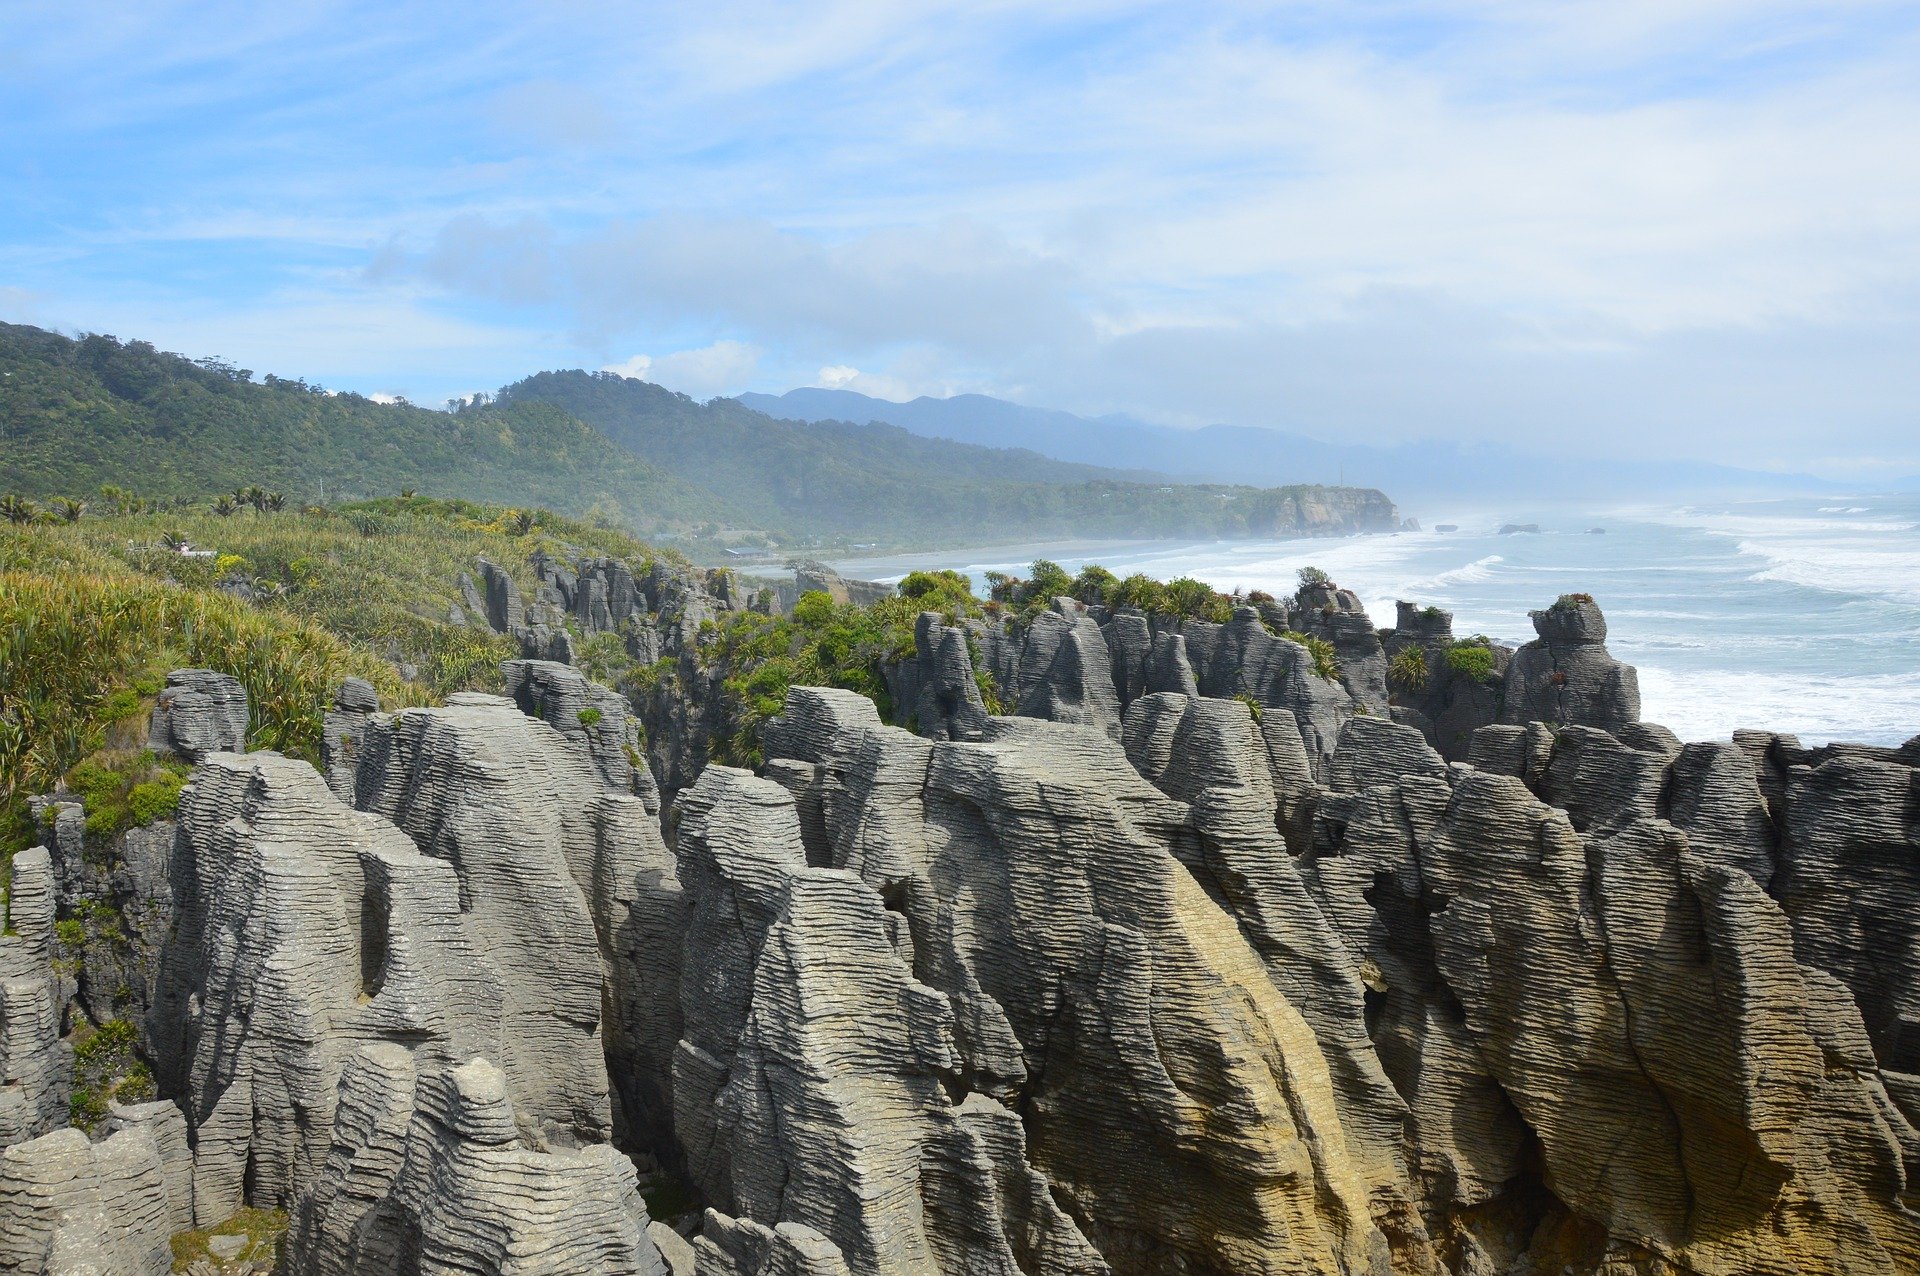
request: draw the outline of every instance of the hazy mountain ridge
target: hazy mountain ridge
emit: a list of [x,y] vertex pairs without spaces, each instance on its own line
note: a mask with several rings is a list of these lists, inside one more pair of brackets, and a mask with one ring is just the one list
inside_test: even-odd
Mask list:
[[501,390],[501,403],[547,402],[562,408],[638,454],[715,492],[737,517],[780,528],[811,528],[830,535],[929,539],[955,543],[1016,534],[1194,535],[1235,536],[1394,530],[1399,514],[1381,491],[1295,484],[1262,488],[1238,484],[1183,484],[1165,476],[1057,460],[1032,451],[985,447],[929,437],[885,423],[777,419],[729,398],[702,403],[643,380],[576,371],[538,373]]
[[1769,473],[1701,462],[1581,459],[1573,466],[1562,456],[1505,445],[1420,441],[1385,446],[1333,443],[1291,432],[1248,426],[1213,425],[1190,430],[1152,424],[1121,413],[1094,418],[969,393],[941,399],[924,396],[902,404],[846,390],[807,387],[776,395],[750,393],[737,396],[741,403],[769,414],[886,422],[926,435],[991,446],[1005,446],[1008,439],[1052,456],[1163,471],[1184,479],[1252,483],[1304,480],[1380,487],[1403,501],[1426,496],[1511,496],[1515,491],[1538,490],[1544,475],[1565,495],[1600,497],[1825,489],[1834,486],[1807,475]]
[[162,352],[148,343],[97,335],[75,338],[23,325],[0,325],[0,490],[35,499],[90,495],[109,483],[155,498],[200,499],[246,484],[278,489],[293,503],[419,492],[601,517],[654,535],[699,534],[800,540],[959,544],[1061,535],[1238,537],[1394,530],[1401,520],[1382,492],[1324,487],[1185,484],[1157,472],[1111,468],[927,437],[893,425],[779,420],[725,398],[703,404],[648,382],[584,371],[541,372],[445,412],[325,390],[306,382]]

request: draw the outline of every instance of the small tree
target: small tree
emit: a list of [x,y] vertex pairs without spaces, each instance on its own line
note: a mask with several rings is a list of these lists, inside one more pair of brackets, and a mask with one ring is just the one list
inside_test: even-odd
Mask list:
[[55,501],[53,505],[53,514],[62,521],[70,524],[79,522],[86,509],[85,503],[77,498],[65,497]]

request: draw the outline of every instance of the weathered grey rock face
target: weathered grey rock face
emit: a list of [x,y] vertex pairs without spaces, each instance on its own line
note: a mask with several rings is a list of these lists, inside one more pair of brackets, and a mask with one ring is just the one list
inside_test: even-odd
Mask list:
[[359,776],[359,804],[397,824],[424,853],[454,870],[463,917],[499,971],[504,995],[498,1048],[469,1051],[500,1061],[520,1118],[529,1124],[536,1146],[602,1142],[616,1129],[607,1091],[609,1066],[620,1103],[620,1130],[663,1152],[671,1150],[665,1064],[680,1033],[675,1005],[681,901],[672,861],[643,799],[611,792],[595,753],[496,697],[462,694],[441,709],[408,711],[374,721]]
[[987,709],[974,669],[967,628],[943,623],[937,612],[924,612],[917,618],[915,631],[917,683],[913,704],[920,733],[931,739],[977,739],[986,729]]
[[[1386,1076],[1367,1031],[1361,959],[1346,950],[1329,918],[1317,904],[1274,824],[1277,801],[1265,743],[1243,702],[1161,696],[1143,699],[1128,716],[1128,757],[1146,778],[1168,795],[1189,803],[1198,839],[1176,843],[1173,850],[1207,893],[1229,913],[1264,964],[1274,986],[1309,1024],[1327,1061],[1347,1146],[1368,1185],[1369,1208],[1409,1270],[1422,1270],[1430,1250],[1407,1157],[1410,1113]],[[1409,736],[1420,754],[1432,756],[1414,733],[1382,723]],[[1355,719],[1341,748],[1348,753],[1355,728],[1372,719]],[[1178,706],[1178,724],[1169,734],[1165,724]],[[1409,752],[1411,770],[1421,765],[1420,755]]]
[[1309,651],[1303,645],[1270,633],[1255,607],[1240,607],[1226,626],[1191,620],[1181,629],[1200,695],[1221,698],[1249,695],[1266,708],[1284,709],[1292,716],[1317,774],[1331,758],[1344,725],[1354,717],[1354,704],[1342,683],[1318,677]]
[[175,868],[178,921],[162,958],[161,994],[148,1023],[160,1090],[183,1101],[195,1149],[194,1209],[201,1226],[221,1222],[245,1203],[282,1207],[303,1192],[327,1149],[340,1068],[356,1042],[398,1040],[428,1056],[454,1057],[501,1047],[502,987],[493,952],[460,909],[460,885],[447,863],[425,857],[390,823],[343,808],[311,766],[270,753],[215,755],[200,766],[182,798]]
[[640,731],[625,697],[589,680],[577,670],[557,662],[520,660],[506,662],[502,667],[508,694],[524,714],[544,720],[571,744],[587,754],[610,791],[639,795],[653,813],[660,811],[659,791],[639,751]]
[[1500,723],[1516,724],[1541,721],[1556,725],[1584,725],[1615,733],[1640,719],[1640,701],[1636,670],[1613,659],[1605,648],[1606,624],[1598,605],[1582,596],[1573,596],[1531,616],[1538,638],[1517,650],[1506,669]]
[[[1920,1074],[1920,771],[1911,765],[1836,750],[1818,754],[1790,771],[1785,801],[1786,819],[1773,890],[1790,921],[1798,960],[1838,979],[1857,1004],[1881,1067],[1905,1077]],[[1920,1121],[1920,1084],[1903,1079],[1895,1083],[1912,1118]]]
[[81,927],[83,939],[64,953],[66,986],[78,1010],[96,1024],[117,1018],[143,1020],[156,995],[161,950],[172,927],[174,914],[170,873],[175,837],[174,821],[161,820],[104,838],[87,834],[84,804],[67,794],[31,798],[29,804],[52,862],[59,910]]
[[1536,784],[1542,795],[1567,813],[1577,831],[1597,833],[1615,832],[1638,820],[1661,816],[1673,753],[1635,748],[1601,729],[1572,724],[1557,733],[1544,773]]
[[[848,1267],[838,1248],[826,1237],[804,1225],[788,1222],[769,1228],[748,1219],[736,1219],[708,1209],[700,1234],[693,1243],[697,1276],[848,1276]],[[673,1276],[683,1276],[676,1268]]]
[[1019,715],[1093,727],[1118,740],[1121,726],[1120,704],[1106,642],[1097,623],[1070,600],[1059,600],[1061,609],[1039,614],[1028,628],[1021,652],[1015,699]]
[[667,1276],[668,1270],[648,1233],[649,1222],[631,1163],[605,1144],[547,1151],[526,1145],[502,1072],[483,1059],[416,1073],[416,1058],[396,1044],[362,1046],[343,1069],[333,1140],[313,1188],[294,1205],[286,1245],[285,1270],[317,1276],[399,1276],[411,1272],[633,1276]]
[[61,1038],[61,998],[51,965],[56,901],[52,861],[45,847],[36,847],[13,855],[5,932],[0,934],[0,1149],[37,1138],[66,1125],[72,1079],[72,1049]]
[[[705,1022],[691,1019],[676,1071],[676,1098],[692,1167],[708,1197],[744,1219],[710,1216],[700,1247],[700,1271],[1001,1272],[1101,1272],[1107,1270],[1048,1195],[1045,1180],[1026,1163],[1019,1120],[984,1094],[954,1105],[943,1080],[955,1076],[954,1011],[945,996],[915,980],[900,954],[903,927],[874,891],[852,872],[806,866],[793,799],[776,785],[716,766],[682,799],[681,870],[694,905],[684,1005],[711,1008]],[[929,746],[902,732],[886,731],[923,756]],[[795,705],[789,719],[807,718],[808,707]]]
[[1146,617],[1137,611],[1125,610],[1115,613],[1102,627],[1108,644],[1113,675],[1123,714],[1132,703],[1147,693],[1148,669],[1154,648],[1154,637]]
[[1337,792],[1356,792],[1382,784],[1390,784],[1409,774],[1445,779],[1448,764],[1425,741],[1415,729],[1375,717],[1357,717],[1346,725],[1328,769],[1329,785]]
[[248,700],[244,686],[234,677],[207,669],[180,669],[167,674],[167,685],[157,700],[148,729],[149,745],[158,753],[170,753],[195,762],[214,752],[241,752],[245,747],[249,718]]
[[344,803],[352,805],[361,744],[364,740],[368,721],[379,710],[378,695],[374,687],[363,679],[348,678],[336,690],[333,703],[323,717],[322,758],[321,767],[333,792]]
[[[1508,1271],[1602,1253],[1676,1272],[1903,1271],[1915,1263],[1920,1227],[1900,1203],[1917,1136],[1895,1097],[1902,1081],[1876,1065],[1857,1013],[1823,972],[1795,961],[1790,924],[1724,842],[1692,847],[1683,831],[1652,816],[1600,809],[1604,778],[1635,774],[1620,755],[1641,753],[1595,731],[1575,738],[1590,836],[1512,778],[1463,769],[1438,777],[1413,776],[1321,800],[1305,878],[1366,975],[1370,1038],[1413,1115],[1415,1155],[1427,1172],[1427,1215],[1450,1269]],[[1515,1195],[1529,1154],[1540,1157],[1546,1205]],[[1614,785],[1623,812],[1644,812],[1640,788]],[[1599,1230],[1583,1241],[1559,1212]]]
[[160,1276],[173,1269],[169,1238],[174,1229],[160,1149],[148,1129],[129,1127],[94,1145],[78,1130],[61,1129],[0,1150],[0,1272],[39,1276]]
[[1450,657],[1456,644],[1452,614],[1441,609],[1400,601],[1394,629],[1381,631],[1383,654],[1391,671],[1394,662],[1412,653],[1412,680],[1387,678],[1396,721],[1405,714],[1447,761],[1467,761],[1475,732],[1496,720],[1501,705],[1501,684],[1513,651],[1499,644],[1486,645],[1493,664],[1487,680],[1458,668]]
[[[928,1005],[924,1018],[906,1014],[908,1053],[890,1053],[876,1070],[891,1094],[943,1075],[972,1092],[971,1105],[1001,1151],[966,1152],[947,1135],[919,1136],[922,1206],[931,1223],[936,1265],[877,1270],[1013,1271],[960,1260],[939,1246],[952,1218],[999,1219],[1019,1271],[1384,1271],[1390,1245],[1370,1216],[1372,1184],[1342,1125],[1329,1066],[1302,1012],[1283,997],[1239,922],[1196,881],[1171,850],[1192,838],[1193,809],[1145,784],[1104,731],[1022,718],[992,719],[986,741],[931,743],[847,714],[826,713],[797,691],[786,712],[802,766],[836,769],[829,759],[855,759],[821,803],[836,874],[813,868],[785,790],[733,773],[709,771],[681,818],[682,877],[697,903],[688,971],[754,971],[690,982],[687,1003],[717,1008],[683,1051],[675,1099],[689,1105],[734,1084],[736,1061],[772,1009],[792,1014],[768,960],[863,935],[866,957],[823,968],[865,971],[882,1004]],[[1233,786],[1220,783],[1215,855],[1242,867],[1279,848],[1269,812],[1231,810]],[[1243,706],[1229,705],[1242,724],[1232,764],[1245,774],[1268,775],[1265,748]],[[1023,1257],[1015,1204],[1023,1198],[1057,1240]],[[710,1163],[702,1182],[717,1202],[739,1200],[743,1167]],[[850,1233],[804,1218],[836,1243],[853,1271],[871,1270]],[[938,1132],[952,1109],[893,1100],[893,1109],[919,1110]],[[979,1191],[982,1157],[999,1168],[991,1196]],[[1004,1114],[1024,1114],[1024,1156]],[[806,1119],[816,1108],[787,1099],[777,1110]],[[737,1212],[765,1226],[782,1219],[758,1207]],[[722,1115],[707,1147],[741,1128]],[[914,988],[941,993],[943,1015]],[[1259,847],[1229,846],[1236,828]],[[756,1101],[775,1103],[771,1081]]]

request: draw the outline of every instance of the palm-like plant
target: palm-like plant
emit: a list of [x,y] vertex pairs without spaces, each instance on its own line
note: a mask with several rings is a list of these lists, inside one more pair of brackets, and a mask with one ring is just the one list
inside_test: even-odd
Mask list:
[[525,535],[531,531],[536,524],[536,518],[534,514],[524,510],[514,510],[508,520],[508,526],[511,534],[518,536]]
[[243,490],[242,497],[245,503],[251,506],[258,512],[264,512],[267,505],[268,493],[258,485],[250,485]]
[[19,525],[33,522],[38,517],[39,511],[32,501],[17,494],[10,494],[0,498],[0,517],[13,524]]
[[212,511],[217,515],[224,518],[230,517],[237,512],[239,505],[230,495],[222,495],[213,502]]
[[189,540],[184,534],[176,530],[169,530],[162,533],[160,537],[160,543],[163,548],[176,552],[186,549],[189,545]]
[[87,507],[84,502],[76,498],[64,497],[54,501],[53,513],[62,521],[70,524],[79,522]]
[[264,494],[260,508],[266,512],[280,512],[285,508],[286,499],[283,493],[275,491]]

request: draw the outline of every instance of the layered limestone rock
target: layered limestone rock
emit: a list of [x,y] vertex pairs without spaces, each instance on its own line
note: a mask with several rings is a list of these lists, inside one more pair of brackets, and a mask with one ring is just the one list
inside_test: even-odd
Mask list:
[[938,612],[924,612],[916,620],[916,683],[912,701],[919,732],[930,739],[976,739],[986,730],[987,709],[974,667],[968,630],[964,626],[944,624]]
[[[1451,612],[1400,600],[1394,628],[1380,632],[1389,672],[1388,685],[1395,720],[1415,726],[1448,761],[1467,761],[1475,731],[1495,721],[1500,708],[1502,679],[1513,651],[1492,641],[1485,645],[1493,664],[1486,680],[1456,666],[1451,654],[1456,645]],[[1393,678],[1391,670],[1403,659],[1407,675]]]
[[[1513,778],[1462,769],[1440,777],[1414,775],[1322,801],[1305,876],[1348,947],[1366,963],[1369,1030],[1385,1069],[1409,1104],[1437,1243],[1450,1269],[1503,1271],[1606,1257],[1639,1270],[1687,1272],[1903,1271],[1915,1264],[1920,1227],[1906,1205],[1908,1166],[1920,1144],[1896,1097],[1900,1082],[1877,1066],[1858,1013],[1828,976],[1795,960],[1791,924],[1724,843],[1693,848],[1682,830],[1647,814],[1596,814],[1589,837]],[[1528,1202],[1526,1163],[1536,1155],[1546,1197]]]
[[[1408,1161],[1410,1113],[1383,1070],[1368,1034],[1361,959],[1349,954],[1310,892],[1274,823],[1277,802],[1267,748],[1244,703],[1162,695],[1142,699],[1127,717],[1127,753],[1137,769],[1165,793],[1190,804],[1198,841],[1175,843],[1175,853],[1215,901],[1234,917],[1277,988],[1310,1025],[1329,1066],[1342,1125],[1355,1160],[1367,1180],[1371,1213],[1393,1239],[1401,1271],[1427,1271],[1432,1260]],[[1356,731],[1367,718],[1351,723],[1335,763],[1357,750]],[[1414,746],[1431,756],[1414,731],[1379,724],[1410,737]]]
[[[1019,1270],[1384,1271],[1390,1262],[1389,1240],[1372,1218],[1371,1153],[1355,1150],[1341,1121],[1335,1081],[1302,1009],[1288,1001],[1237,918],[1200,885],[1175,854],[1194,828],[1193,810],[1144,782],[1102,730],[1012,717],[991,720],[985,741],[928,742],[832,708],[819,694],[794,693],[775,747],[804,755],[794,760],[841,776],[821,798],[834,867],[857,875],[865,890],[807,865],[807,846],[785,790],[743,777],[701,781],[714,790],[682,816],[682,877],[697,900],[688,969],[729,970],[758,953],[755,981],[713,975],[685,1003],[725,1008],[708,1018],[731,1026],[683,1049],[676,1100],[695,1106],[737,1076],[731,1065],[750,1021],[785,983],[764,981],[777,924],[784,945],[814,933],[813,911],[837,919],[818,928],[819,944],[865,935],[861,968],[895,1004],[928,1006],[906,1037],[932,1053],[889,1056],[886,1084],[944,1070],[982,1114],[1023,1113],[1027,1153],[1015,1161],[1011,1136],[1017,1132],[999,1115],[994,1124],[1008,1136],[996,1163],[1031,1185],[1021,1194],[1044,1210],[1047,1193],[1064,1206],[1058,1236],[1081,1238],[1054,1260],[1020,1259]],[[1246,845],[1233,845],[1232,785],[1220,785],[1215,845],[1209,849],[1230,869],[1284,852],[1270,822],[1242,807]],[[1248,885],[1250,927],[1285,917],[1306,923],[1313,907],[1296,893],[1288,900]],[[1236,765],[1264,769],[1263,746],[1242,706]],[[738,1162],[703,1179],[709,1191],[738,1190]],[[803,1218],[836,1242],[854,1271],[864,1270],[846,1235]],[[888,1270],[1006,1270],[947,1260]],[[920,1186],[924,1202],[930,1163],[951,1168],[953,1154],[922,1152]],[[696,860],[733,864],[695,887]],[[939,991],[948,1009],[944,1016],[914,988]],[[947,1139],[921,1136],[922,1149],[944,1149]],[[1295,941],[1274,921],[1276,946]],[[765,1226],[782,1217],[743,1211]]]
[[400,1276],[411,1272],[633,1276],[667,1276],[668,1270],[648,1232],[649,1221],[631,1162],[605,1144],[545,1151],[526,1143],[502,1072],[483,1059],[421,1070],[421,1060],[396,1044],[361,1046],[343,1069],[332,1142],[313,1186],[294,1206],[285,1246],[285,1271],[316,1276]]
[[1191,620],[1182,627],[1185,652],[1192,669],[1197,694],[1229,699],[1247,695],[1265,708],[1285,710],[1291,717],[1317,773],[1327,766],[1344,727],[1355,715],[1355,704],[1340,681],[1319,677],[1307,647],[1271,633],[1255,607],[1238,607],[1226,626]]
[[340,1067],[359,1041],[396,1040],[426,1055],[448,1059],[501,1049],[503,996],[495,943],[461,909],[461,886],[447,863],[424,856],[390,823],[342,807],[311,766],[270,753],[212,755],[182,795],[175,875],[178,920],[162,958],[161,993],[147,1024],[160,1091],[182,1100],[194,1144],[194,1211],[201,1226],[221,1222],[245,1203],[283,1207],[304,1191],[327,1150]]
[[[681,867],[694,906],[685,997],[690,1034],[677,1065],[675,1094],[692,1167],[705,1192],[740,1220],[710,1215],[700,1271],[1003,1272],[1093,1273],[1107,1270],[1026,1163],[1018,1118],[983,1093],[952,1103],[945,1082],[957,1072],[953,1009],[943,995],[917,981],[900,957],[898,918],[890,922],[880,897],[852,872],[807,866],[792,798],[779,787],[717,766],[683,799]],[[924,751],[928,746],[901,732],[890,732]],[[710,1009],[703,1022],[690,1017],[696,1005]]]
[[162,1276],[173,1269],[169,1238],[175,1228],[161,1152],[148,1128],[123,1128],[96,1145],[77,1129],[61,1129],[0,1150],[0,1272],[37,1276]]
[[156,702],[148,730],[148,744],[158,753],[170,753],[195,763],[211,753],[244,751],[249,722],[248,698],[244,686],[233,676],[206,669],[179,669],[167,674],[167,684]]
[[1117,740],[1121,730],[1121,709],[1106,641],[1096,621],[1071,599],[1056,599],[1055,609],[1036,616],[1027,629],[1019,660],[1019,679],[1013,688],[1013,699],[1019,715],[1090,726]]
[[1505,671],[1500,722],[1523,725],[1536,720],[1558,726],[1580,724],[1615,733],[1640,719],[1640,700],[1636,670],[1612,658],[1604,645],[1608,627],[1599,607],[1586,595],[1567,595],[1548,608],[1530,613],[1538,637],[1515,652]]
[[62,1000],[52,967],[56,896],[52,861],[45,847],[35,847],[12,856],[4,932],[0,934],[0,1148],[21,1143],[55,1131],[67,1123],[73,1060],[71,1047],[61,1039]]
[[[499,1046],[469,1051],[499,1061],[521,1120],[532,1128],[536,1146],[599,1142],[616,1133],[669,1158],[674,1155],[666,1080],[671,1052],[680,1035],[677,996],[683,906],[674,863],[645,799],[614,790],[624,758],[562,734],[501,698],[463,693],[438,710],[412,710],[373,721],[359,776],[359,803],[396,823],[428,857],[452,867],[464,919],[500,973],[503,997]],[[562,687],[583,695],[572,671],[521,665],[520,684],[533,697],[536,678],[547,678],[541,701],[566,716]],[[619,1112],[609,1106],[609,1073]]]
[[548,661],[508,661],[502,666],[507,692],[523,713],[544,721],[590,758],[608,790],[639,795],[652,813],[660,810],[659,792],[639,750],[640,732],[626,698],[589,680],[570,666]]
[[1784,828],[1772,890],[1790,920],[1798,960],[1839,980],[1857,1006],[1877,1057],[1912,1118],[1920,1118],[1920,999],[1920,769],[1887,750],[1881,757],[1836,747],[1812,755],[1788,772]]
[[323,717],[322,756],[321,767],[333,792],[346,804],[352,805],[359,756],[369,720],[379,711],[378,694],[374,687],[363,679],[348,678],[335,691],[332,705]]

